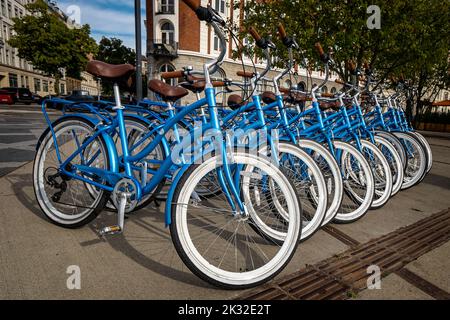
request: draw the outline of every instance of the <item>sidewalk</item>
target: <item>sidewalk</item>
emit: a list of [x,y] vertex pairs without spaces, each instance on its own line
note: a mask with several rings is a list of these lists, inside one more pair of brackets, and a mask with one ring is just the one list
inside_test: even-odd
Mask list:
[[450,255],[450,242],[447,243],[424,255],[415,261],[409,264],[400,272],[391,274],[382,280],[381,285],[381,289],[365,290],[358,294],[356,299],[361,300],[386,299],[422,299],[426,300],[437,299],[450,299],[449,293],[450,291],[450,273],[449,269]]
[[[31,162],[0,179],[0,294],[0,299],[227,299],[237,296],[238,292],[219,290],[206,284],[190,273],[177,256],[170,239],[170,233],[164,226],[162,208],[146,208],[127,219],[125,234],[108,237],[106,241],[98,237],[97,230],[115,219],[110,213],[105,212],[90,225],[76,230],[68,230],[53,225],[44,218],[35,201],[31,181]],[[436,212],[450,207],[450,140],[431,138],[435,162],[432,171],[420,185],[400,193],[381,209],[369,212],[362,220],[346,225],[332,225],[337,229],[356,241],[363,243],[425,218]],[[306,242],[301,244],[293,260],[282,274],[286,275],[302,268],[307,264],[314,264],[346,250],[350,247],[322,229]],[[428,253],[408,265],[408,269],[442,290],[449,292],[449,242]],[[382,280],[382,290],[364,290],[356,298],[361,299],[410,298],[429,299],[433,297],[393,273]],[[69,275],[66,271],[72,264],[81,268],[81,290],[68,290],[66,284]]]
[[443,132],[425,131],[417,131],[420,132],[424,137],[429,138],[447,139],[450,140],[450,133]]

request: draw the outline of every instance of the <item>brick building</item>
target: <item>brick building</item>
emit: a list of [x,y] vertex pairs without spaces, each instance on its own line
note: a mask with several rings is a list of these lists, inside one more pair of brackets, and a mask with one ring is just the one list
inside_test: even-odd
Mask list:
[[[199,21],[193,11],[180,0],[146,0],[147,47],[148,67],[149,78],[160,78],[161,72],[176,70],[186,66],[192,66],[197,70],[201,70],[203,63],[218,55],[219,42],[212,29]],[[233,0],[200,0],[203,6],[209,4],[235,25],[239,27],[242,16],[238,10],[232,7]],[[228,47],[228,55],[221,69],[216,76],[230,78],[238,80],[237,71],[242,69],[241,61],[232,60],[232,50],[236,49],[236,45],[229,40]],[[306,70],[297,70],[300,76],[298,80],[300,85],[306,85]],[[324,90],[335,91],[337,87],[333,77]],[[321,73],[313,72],[313,83],[321,83]],[[245,61],[247,71],[251,69],[252,65],[250,60]],[[290,80],[286,79],[281,85],[285,86],[291,86]],[[258,69],[264,68],[264,64],[256,63]],[[246,0],[241,0],[242,4]]]

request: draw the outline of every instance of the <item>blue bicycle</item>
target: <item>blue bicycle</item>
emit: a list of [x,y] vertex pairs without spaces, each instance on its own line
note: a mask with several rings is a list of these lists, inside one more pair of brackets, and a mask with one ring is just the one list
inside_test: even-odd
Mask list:
[[[114,84],[115,103],[110,111],[97,109],[92,106],[84,106],[84,112],[68,113],[52,123],[49,119],[44,101],[42,109],[49,126],[39,140],[33,171],[33,184],[38,203],[45,215],[55,224],[69,228],[81,227],[93,220],[110,200],[117,209],[118,223],[100,230],[103,235],[124,231],[124,213],[131,212],[147,195],[152,195],[165,178],[171,181],[165,208],[165,222],[170,228],[173,243],[181,259],[192,272],[209,283],[228,289],[242,289],[266,282],[280,272],[292,257],[297,247],[301,232],[301,208],[295,186],[271,158],[245,148],[231,146],[229,137],[220,127],[220,117],[210,76],[226,57],[225,22],[211,7],[201,7],[191,0],[184,0],[196,13],[199,19],[208,23],[219,37],[222,51],[218,58],[204,65],[203,71],[183,70],[173,76],[203,74],[206,85],[204,98],[180,110],[171,118],[160,124],[156,123],[151,131],[127,130],[126,117],[136,119],[136,123],[147,124],[149,120],[140,115],[125,114],[126,108],[120,101],[120,83],[126,82],[135,69],[129,65],[110,65],[97,61],[90,62],[87,69],[90,73]],[[166,136],[195,111],[202,108],[209,112],[206,123],[190,132],[192,139],[182,139],[181,145],[170,146]],[[162,96],[169,112],[173,107],[173,103],[188,93],[186,89],[171,86],[159,80],[150,83],[150,89]],[[212,187],[220,191],[211,196],[203,196],[201,190]],[[158,147],[168,153],[166,157],[151,155]],[[141,138],[150,133],[145,140]]]

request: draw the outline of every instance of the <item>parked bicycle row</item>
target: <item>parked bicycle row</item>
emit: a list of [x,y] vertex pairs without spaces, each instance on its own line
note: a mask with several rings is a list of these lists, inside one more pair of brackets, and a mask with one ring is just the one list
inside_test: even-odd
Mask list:
[[[178,87],[157,79],[149,80],[149,88],[158,98],[154,100],[145,99],[134,105],[121,105],[120,87],[127,84],[136,69],[130,65],[110,65],[96,60],[89,62],[87,69],[92,75],[113,83],[115,102],[81,103],[52,98],[52,102],[63,105],[63,115],[53,123],[46,112],[47,101],[42,102],[42,110],[49,126],[39,139],[33,170],[33,181],[36,198],[43,212],[54,224],[68,228],[78,228],[92,221],[105,209],[117,211],[117,225],[104,227],[100,232],[104,236],[124,231],[124,218],[155,201],[165,199],[165,224],[170,228],[173,244],[181,259],[193,273],[211,284],[230,289],[243,289],[266,282],[282,271],[292,258],[300,242],[309,238],[327,223],[351,223],[361,218],[370,210],[382,207],[397,193],[420,182],[431,168],[432,156],[429,145],[421,135],[413,130],[401,106],[401,83],[395,95],[372,90],[373,72],[368,66],[363,70],[352,68],[355,77],[365,76],[365,88],[358,83],[342,83],[343,89],[335,94],[320,93],[335,63],[319,44],[315,45],[325,70],[325,81],[308,92],[303,92],[294,87],[288,89],[279,87],[280,80],[291,72],[294,65],[293,52],[300,49],[294,38],[287,35],[282,25],[278,25],[278,33],[290,53],[284,69],[268,79],[276,48],[269,38],[262,38],[254,28],[247,30],[265,55],[266,67],[262,72],[238,72],[239,81],[211,78],[227,56],[226,34],[234,32],[214,9],[198,6],[193,0],[183,0],[217,35],[221,49],[218,58],[204,64],[202,71],[190,68],[162,74],[163,79],[179,79]],[[216,99],[221,90],[229,91],[228,106],[218,106]],[[258,86],[263,81],[272,81],[273,91],[259,92]],[[198,98],[194,103],[184,105],[179,102],[191,92]]]

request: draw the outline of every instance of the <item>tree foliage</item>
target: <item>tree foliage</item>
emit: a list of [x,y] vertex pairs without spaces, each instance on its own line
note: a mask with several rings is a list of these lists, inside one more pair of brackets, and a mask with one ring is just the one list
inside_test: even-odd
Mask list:
[[[244,27],[254,26],[264,35],[272,35],[278,47],[278,54],[285,58],[288,54],[276,35],[276,29],[279,22],[284,24],[288,34],[295,35],[308,60],[319,67],[317,52],[313,51],[314,42],[321,42],[324,48],[333,48],[337,72],[342,79],[347,80],[351,77],[347,61],[354,61],[360,69],[367,61],[376,72],[378,82],[383,82],[390,78],[402,75],[418,88],[418,101],[428,96],[430,89],[448,87],[450,66],[449,59],[450,22],[450,2],[439,0],[376,0],[344,0],[340,1],[328,0],[274,0],[270,1],[246,1]],[[371,14],[366,11],[371,4],[377,4],[381,10],[381,28],[370,30],[367,26],[367,20]],[[297,61],[303,61],[302,57],[297,53]]]
[[88,54],[96,52],[97,46],[95,40],[90,37],[90,29],[89,25],[85,25],[80,28],[70,29],[58,14],[50,10],[47,5],[42,0],[38,0],[25,6],[32,13],[21,18],[14,18],[14,29],[15,33],[9,41],[10,45],[18,49],[18,56],[32,63],[34,67],[42,71],[48,75],[56,78],[55,88],[58,93],[58,82],[61,77],[64,69],[68,76],[79,78],[88,60]]
[[96,56],[96,59],[112,64],[130,64],[134,65],[136,62],[136,55],[135,51],[128,47],[124,45],[122,40],[117,38],[112,37],[112,38],[103,37],[99,43],[98,52]]

